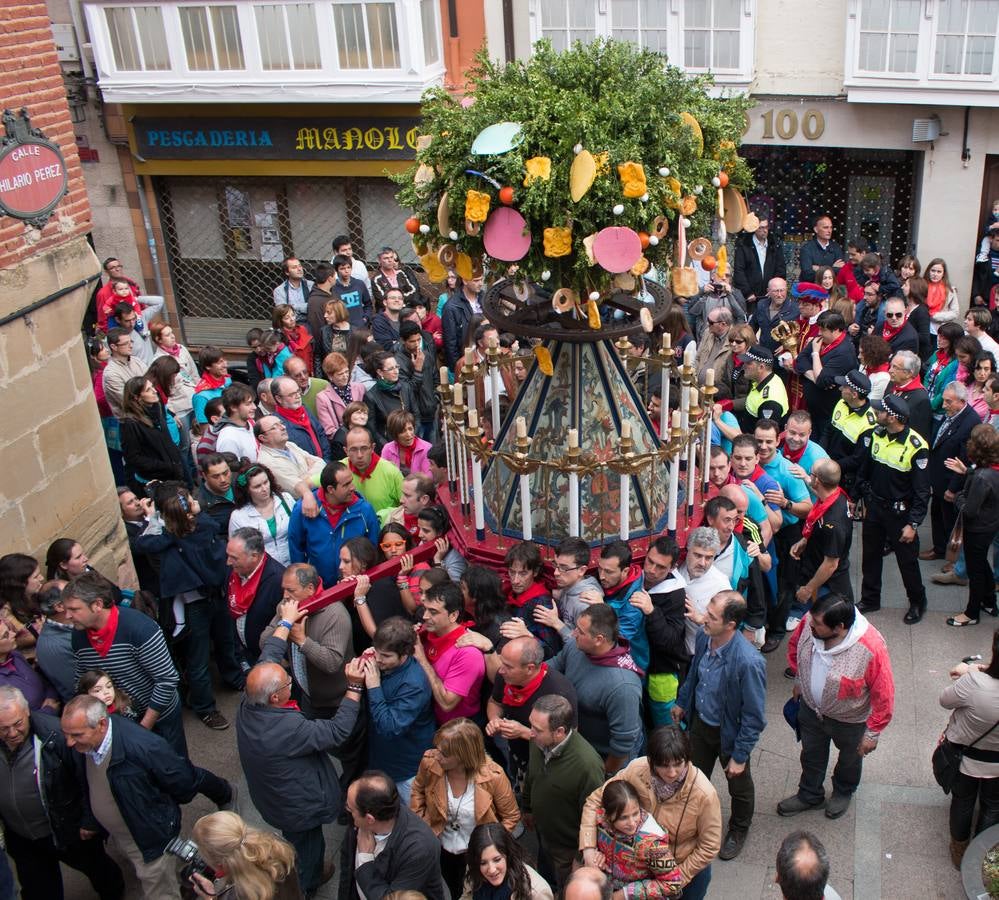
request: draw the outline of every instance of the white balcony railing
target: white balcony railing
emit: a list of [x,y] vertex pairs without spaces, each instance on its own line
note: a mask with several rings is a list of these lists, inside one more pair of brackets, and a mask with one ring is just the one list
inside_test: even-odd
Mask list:
[[427,87],[442,83],[444,70],[438,0],[314,0],[310,2],[265,2],[238,0],[227,3],[123,3],[87,0],[85,12],[101,89],[108,102],[309,102],[416,102]]
[[845,82],[849,100],[863,102],[899,102],[994,106],[999,80],[999,51],[996,44],[999,33],[999,0],[849,0],[846,37]]

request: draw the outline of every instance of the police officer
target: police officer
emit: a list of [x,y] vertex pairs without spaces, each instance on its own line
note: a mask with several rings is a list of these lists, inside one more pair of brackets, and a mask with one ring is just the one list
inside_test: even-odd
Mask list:
[[856,475],[864,458],[869,450],[861,439],[877,426],[876,416],[868,400],[872,385],[867,375],[855,369],[843,376],[834,378],[840,390],[841,398],[833,410],[828,437],[827,449],[830,457],[839,464],[842,474],[841,486],[853,499],[857,499],[855,492]]
[[745,375],[750,381],[750,389],[746,399],[745,410],[737,415],[743,433],[752,433],[757,420],[761,418],[775,420],[782,427],[790,409],[786,387],[781,377],[774,372],[775,360],[773,352],[760,345],[755,345],[740,357],[744,364]]
[[874,403],[878,426],[861,439],[868,450],[858,473],[857,487],[866,504],[866,513],[862,533],[862,581],[860,611],[865,614],[881,609],[882,568],[886,545],[893,549],[909,603],[909,608],[903,619],[908,624],[918,623],[925,613],[927,601],[918,563],[919,546],[917,529],[927,512],[930,489],[928,466],[928,446],[925,439],[908,426],[910,410],[905,400],[895,394]]

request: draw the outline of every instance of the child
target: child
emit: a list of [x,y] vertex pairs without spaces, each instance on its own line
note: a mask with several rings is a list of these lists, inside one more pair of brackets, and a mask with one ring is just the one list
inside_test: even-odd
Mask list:
[[77,685],[77,693],[96,697],[105,703],[109,713],[116,713],[130,718],[134,718],[131,698],[115,686],[110,676],[102,670],[97,669],[87,671],[81,676]]

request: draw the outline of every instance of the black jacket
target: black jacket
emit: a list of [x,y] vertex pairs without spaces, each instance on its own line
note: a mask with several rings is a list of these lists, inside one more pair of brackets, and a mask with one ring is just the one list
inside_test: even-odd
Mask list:
[[902,329],[888,341],[892,354],[902,350],[908,350],[919,355],[920,345],[918,333],[911,323],[907,322]]
[[[858,368],[857,354],[853,343],[847,334],[838,345],[821,356],[822,369],[814,382],[809,379],[803,379],[804,394],[808,409],[813,419],[824,427],[831,419],[833,410],[840,398],[840,392],[835,380],[835,376],[843,376]],[[813,362],[812,344],[810,341],[794,361],[794,371],[801,375],[811,370]]]
[[[167,844],[179,834],[181,821],[180,804],[187,804],[198,792],[200,779],[190,761],[179,756],[162,737],[127,719],[114,714],[111,718],[112,737],[107,776],[113,797],[133,839],[146,862],[151,862],[162,855]],[[81,769],[86,784],[86,766]]]
[[446,363],[449,369],[454,371],[464,352],[464,336],[467,326],[473,315],[472,307],[462,290],[458,290],[449,297],[442,311],[443,349]]
[[736,241],[733,277],[733,284],[747,298],[753,296],[758,300],[766,295],[769,281],[775,277],[786,279],[786,266],[782,241],[774,234],[768,234],[764,264],[761,270],[752,232],[748,232],[739,236]]
[[141,590],[149,591],[155,595],[159,594],[159,561],[157,557],[149,554],[138,549],[135,544],[137,539],[142,533],[146,526],[146,522],[131,522],[125,521],[124,523],[131,553],[139,584]]
[[370,417],[369,421],[374,430],[378,446],[384,446],[390,439],[387,433],[387,418],[391,412],[401,409],[411,412],[419,423],[421,416],[421,406],[418,401],[414,387],[400,375],[397,385],[398,389],[386,390],[377,382],[365,392],[365,401],[369,410]]
[[167,532],[143,535],[136,539],[135,545],[140,551],[157,555],[160,561],[160,598],[171,598],[181,593],[201,588],[218,588],[225,583],[225,572],[226,540],[222,537],[214,520],[207,514],[203,512],[198,515],[194,533],[181,538]]
[[886,394],[895,394],[906,401],[910,411],[909,426],[928,443],[932,430],[932,409],[927,391],[922,387],[902,392],[896,391],[890,383]]
[[409,354],[402,348],[396,351],[395,356],[400,372],[400,379],[406,379],[410,384],[419,410],[413,412],[418,422],[433,422],[436,418],[438,406],[437,388],[439,381],[439,372],[436,364],[437,352],[432,336],[428,332],[422,331],[424,363],[420,373],[415,373],[412,360]]
[[160,402],[149,408],[152,426],[135,419],[125,418],[120,419],[120,430],[122,450],[126,468],[126,477],[137,494],[144,495],[143,483],[152,480],[169,480],[186,481],[179,449],[170,436],[166,421],[166,411]]
[[395,825],[382,850],[374,860],[355,869],[356,828],[348,827],[342,847],[341,879],[338,896],[347,900],[358,900],[357,887],[361,889],[369,900],[381,898],[394,891],[411,890],[420,892],[430,900],[443,900],[444,892],[440,866],[440,842],[428,825],[408,808],[401,805]]
[[952,419],[944,419],[932,443],[929,458],[929,473],[931,487],[935,495],[941,498],[945,491],[949,490],[956,494],[960,491],[964,482],[964,476],[948,470],[944,464],[946,459],[956,457],[966,460],[964,448],[973,428],[981,423],[980,417],[970,405],[966,405],[963,410]]
[[975,469],[969,473],[964,489],[956,499],[956,506],[963,514],[964,529],[971,532],[999,532],[999,471],[988,467]]
[[[648,591],[653,603],[653,611],[644,617],[646,632],[649,645],[650,657],[648,674],[676,674],[682,678],[690,659],[686,646],[685,591],[684,586],[678,586],[671,590]],[[656,587],[668,588],[671,575],[665,583]]]
[[275,616],[277,605],[281,602],[283,594],[281,583],[285,568],[282,564],[268,555],[264,566],[254,599],[246,615],[245,626],[245,652],[251,665],[255,664],[260,654],[260,643],[261,635]]

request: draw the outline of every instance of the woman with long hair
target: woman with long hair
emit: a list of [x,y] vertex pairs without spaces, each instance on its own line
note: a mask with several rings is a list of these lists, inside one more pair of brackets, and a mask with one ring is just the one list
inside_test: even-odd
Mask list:
[[19,553],[9,553],[0,558],[0,620],[5,621],[14,633],[18,648],[32,647],[37,639],[41,616],[37,598],[46,579],[36,559],[30,555]]
[[433,748],[425,753],[413,782],[410,805],[413,811],[424,820],[441,840],[441,872],[452,897],[461,897],[467,865],[466,855],[474,828],[482,823],[499,823],[509,832],[519,824],[521,816],[510,782],[502,767],[486,755],[482,730],[468,718],[455,718],[443,724],[434,736]]
[[626,780],[614,780],[607,783],[603,790],[597,821],[597,850],[604,858],[606,872],[612,887],[615,900],[633,897],[661,897],[680,896],[683,884],[683,875],[677,867],[669,837],[649,811],[642,809],[638,791]]
[[919,276],[923,269],[918,259],[913,255],[904,255],[898,262],[897,267],[898,279],[900,283],[904,284],[907,279],[915,276]]
[[89,559],[81,545],[73,539],[67,538],[58,538],[51,543],[46,551],[45,568],[46,572],[45,581],[56,579],[68,580],[92,570],[89,564]]
[[553,900],[552,889],[539,873],[526,863],[524,853],[519,844],[503,826],[497,823],[485,823],[475,827],[469,841],[467,860],[468,871],[461,900],[533,900]]
[[928,285],[925,280],[917,276],[913,276],[905,281],[901,288],[906,301],[906,321],[913,326],[917,333],[919,341],[918,352],[921,360],[927,360],[932,354],[934,341],[931,326],[930,315],[926,305]]
[[193,419],[193,408],[194,382],[189,379],[177,360],[172,356],[158,356],[153,362],[145,374],[153,383],[161,402],[181,423],[185,428],[189,429]]
[[179,366],[192,386],[199,380],[200,374],[189,350],[178,341],[172,326],[158,318],[149,325],[149,332],[154,348],[153,360],[167,355],[176,360]]
[[662,333],[670,333],[672,351],[677,362],[682,361],[684,348],[693,340],[688,321],[682,305],[674,303],[668,310],[661,326]]
[[284,341],[283,335],[280,330],[270,330],[264,332],[260,344],[262,353],[258,355],[258,368],[263,378],[272,379],[284,375],[284,362],[294,354]]
[[297,356],[305,362],[309,373],[314,372],[314,350],[313,337],[306,326],[297,322],[296,314],[294,308],[287,304],[281,304],[273,308],[271,321],[273,330],[281,333],[285,345],[289,348],[293,355]]
[[436,305],[436,314],[438,318],[441,316],[444,307],[449,299],[456,294],[461,287],[462,281],[459,275],[453,270],[448,269],[444,285],[444,289],[439,296]]
[[128,379],[124,388],[120,421],[122,444],[128,482],[137,495],[144,496],[146,484],[151,481],[186,480],[181,453],[181,429],[175,418],[167,411],[151,379],[145,376]]
[[369,425],[370,412],[367,404],[362,401],[355,401],[348,404],[343,410],[340,426],[329,440],[331,451],[330,458],[336,460],[342,459],[346,456],[345,443],[347,432],[354,427],[363,427],[368,431],[377,452],[380,448],[375,433]]
[[[368,344],[374,343],[372,334],[370,330],[365,328],[355,328],[351,330],[345,354],[351,371],[351,380],[361,380],[355,377],[355,368],[361,360],[361,350],[365,348]],[[381,349],[377,345],[372,350]]]
[[959,363],[955,375],[955,379],[969,386],[974,382],[974,362],[983,349],[978,339],[967,334],[963,334],[954,344],[954,353]]
[[[949,672],[953,681],[940,693],[939,704],[952,712],[942,738],[966,746],[952,790],[949,817],[950,855],[955,868],[960,868],[964,853],[972,837],[999,822],[999,728],[991,728],[999,719],[999,629],[993,634],[990,660],[987,665],[960,663]],[[977,821],[972,829],[976,803],[979,808]]]
[[291,563],[288,539],[288,527],[295,500],[290,494],[281,492],[274,475],[266,466],[254,462],[243,467],[233,480],[233,495],[235,507],[230,517],[228,531],[230,537],[238,528],[247,527],[256,529],[262,536],[267,554],[285,566]]
[[303,900],[295,863],[295,851],[287,841],[275,834],[252,827],[234,812],[218,811],[202,817],[194,824],[192,836],[203,859],[218,872],[224,873],[214,884],[201,876],[194,875],[193,886],[200,897],[225,897],[231,888],[233,900]]
[[991,376],[996,373],[996,361],[992,353],[986,352],[981,352],[974,358],[972,373],[972,379],[968,386],[968,395],[967,402],[983,421],[989,419],[990,411],[985,395],[985,386]]
[[405,409],[391,411],[386,420],[386,435],[389,440],[383,447],[380,456],[398,467],[404,476],[414,472],[431,476],[428,455],[433,446],[429,442],[418,437],[416,433],[416,419],[412,411]]
[[865,334],[860,338],[858,356],[862,371],[867,375],[871,382],[871,392],[868,399],[873,402],[882,398],[889,383],[889,362],[891,355],[890,345],[878,334]]
[[106,706],[109,714],[116,714],[135,719],[131,697],[115,685],[113,680],[108,673],[100,669],[92,669],[83,673],[78,680],[76,688],[77,694],[86,694],[100,699]]
[[489,638],[498,652],[506,642],[500,632],[501,625],[513,618],[507,608],[507,599],[501,577],[492,569],[479,565],[470,565],[462,575],[459,583],[465,600],[465,609],[474,622],[473,630]]
[[437,504],[425,508],[418,513],[417,522],[419,542],[434,542],[437,548],[433,560],[433,566],[440,566],[445,569],[453,582],[459,582],[468,564],[458,551],[451,546],[447,536],[450,529],[450,519],[444,506]]
[[333,439],[343,423],[343,414],[349,404],[363,402],[365,393],[364,385],[350,381],[350,369],[347,359],[342,353],[334,351],[329,353],[323,358],[322,365],[323,372],[330,384],[316,396],[316,415],[328,438]]
[[356,654],[371,646],[371,640],[378,625],[383,621],[394,616],[408,617],[409,613],[403,602],[396,578],[387,577],[371,580],[367,574],[368,570],[385,558],[380,559],[378,550],[367,537],[354,537],[344,542],[339,551],[340,582],[355,581],[353,604],[353,644]]
[[930,359],[930,364],[923,379],[924,386],[930,397],[931,407],[936,415],[942,416],[942,407],[943,391],[946,386],[955,380],[959,363],[956,354],[956,344],[964,335],[963,329],[955,322],[947,322],[939,327],[936,337],[936,352]]
[[931,327],[935,330],[944,323],[950,321],[957,321],[959,317],[959,301],[957,289],[950,282],[946,262],[941,258],[934,258],[928,263],[922,277],[928,284],[926,303],[931,319]]

